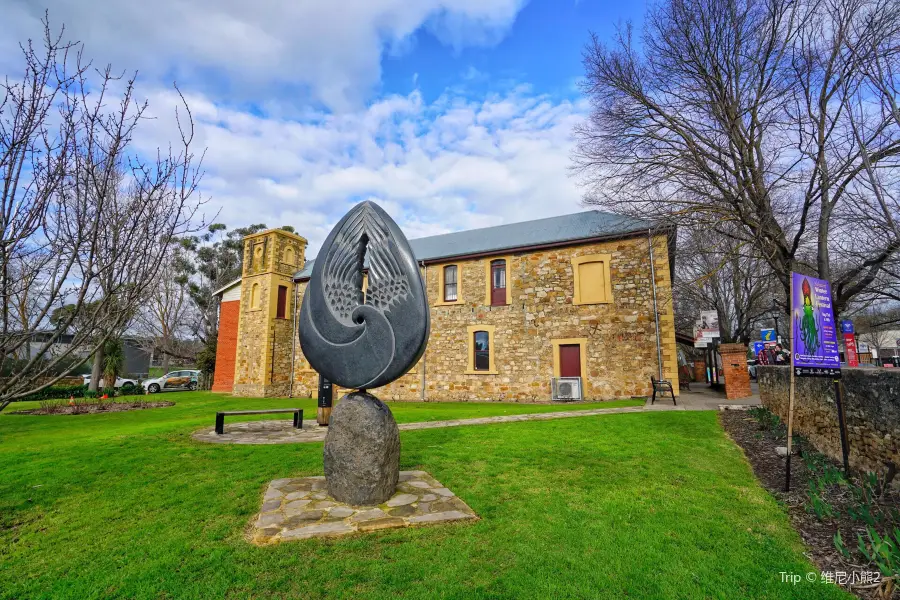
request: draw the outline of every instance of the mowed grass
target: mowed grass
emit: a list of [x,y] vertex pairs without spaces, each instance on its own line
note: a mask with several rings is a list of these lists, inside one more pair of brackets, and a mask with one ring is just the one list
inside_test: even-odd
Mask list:
[[[244,400],[201,393],[164,395],[178,404],[174,407],[117,414],[36,417],[0,413],[0,598],[848,598],[837,587],[816,583],[783,584],[781,572],[807,573],[813,570],[781,507],[756,483],[738,448],[725,438],[712,412],[655,412],[402,432],[402,469],[425,469],[454,491],[481,516],[480,522],[380,532],[330,540],[309,540],[259,548],[245,542],[244,531],[259,508],[264,488],[274,478],[321,474],[322,444],[244,446],[197,443],[189,435],[199,427],[210,426],[215,410],[246,408],[249,402],[314,409],[312,400]],[[392,403],[399,422],[569,409],[565,406]]]

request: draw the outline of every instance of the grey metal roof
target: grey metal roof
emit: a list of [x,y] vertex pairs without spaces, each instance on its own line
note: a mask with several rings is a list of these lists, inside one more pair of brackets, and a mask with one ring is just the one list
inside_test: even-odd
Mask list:
[[[655,226],[650,220],[636,219],[594,210],[573,214],[445,234],[409,240],[410,245],[418,261],[434,261],[444,258],[499,252],[506,250],[532,246],[549,245],[599,237],[614,237],[647,230]],[[295,274],[295,279],[303,279],[311,276],[314,259],[307,261],[303,269]]]

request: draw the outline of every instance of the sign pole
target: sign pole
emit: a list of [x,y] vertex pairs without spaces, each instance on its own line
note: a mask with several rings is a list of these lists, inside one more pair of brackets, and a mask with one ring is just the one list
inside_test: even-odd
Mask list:
[[328,426],[330,421],[330,416],[332,411],[333,401],[333,385],[330,381],[320,374],[319,377],[318,396],[317,411],[317,423],[321,426]]
[[[800,273],[792,272],[790,287],[790,330],[791,364],[787,434],[787,446],[785,492],[790,490],[790,474],[792,447],[794,407],[796,396],[796,377],[830,377],[834,383],[845,469],[848,469],[848,450],[842,398],[840,352],[830,282]],[[844,320],[840,327],[845,334],[852,334],[852,323]],[[851,342],[846,342],[848,357],[853,349]]]
[[792,426],[794,410],[795,390],[795,355],[796,357],[794,335],[795,329],[793,303],[793,277],[791,277],[791,283],[789,291],[789,295],[790,301],[787,303],[790,309],[789,320],[789,329],[790,351],[791,359],[790,364],[789,387],[789,402],[787,434],[786,475],[784,492],[790,492],[791,468],[792,440]]
[[839,379],[835,379],[834,384],[836,403],[838,414],[842,453],[843,462],[845,475],[849,476],[849,446],[847,438],[845,416],[843,406],[843,387]]

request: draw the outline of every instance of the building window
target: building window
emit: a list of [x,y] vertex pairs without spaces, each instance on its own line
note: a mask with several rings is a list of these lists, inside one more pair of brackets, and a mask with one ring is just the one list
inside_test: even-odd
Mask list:
[[490,265],[491,275],[491,300],[490,304],[493,306],[503,305],[507,304],[506,291],[507,284],[506,281],[506,260],[501,259],[491,261]]
[[476,331],[474,334],[474,340],[473,344],[474,352],[474,360],[473,365],[475,371],[486,371],[490,370],[490,354],[489,333],[486,331]]
[[572,258],[572,262],[574,282],[574,297],[573,304],[596,304],[612,302],[610,275],[611,254],[595,254],[593,255],[581,256]]
[[281,319],[286,319],[287,294],[288,290],[286,286],[279,285],[277,292],[277,299],[276,318]]
[[509,270],[511,263],[511,257],[508,256],[504,257],[499,257],[485,261],[485,306],[502,306],[511,304],[511,288],[512,282],[509,277]]
[[287,247],[284,252],[284,263],[293,266],[295,265],[295,253],[293,247]]
[[468,341],[468,365],[466,373],[471,374],[486,375],[497,374],[495,363],[496,358],[495,349],[495,325],[476,325],[467,327]]
[[458,299],[458,269],[457,265],[449,265],[444,267],[443,272],[443,298],[444,302],[456,302]]
[[259,283],[253,283],[251,287],[250,296],[250,309],[258,309],[259,307],[260,293],[259,289],[260,287]]

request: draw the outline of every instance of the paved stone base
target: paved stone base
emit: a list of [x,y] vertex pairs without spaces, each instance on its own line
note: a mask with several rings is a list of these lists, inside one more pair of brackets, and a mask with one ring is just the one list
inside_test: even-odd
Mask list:
[[249,536],[254,544],[263,545],[285,541],[321,537],[332,537],[391,528],[415,526],[457,521],[477,520],[478,516],[468,505],[424,471],[401,471],[396,493],[385,503],[377,506],[356,507],[334,501],[326,492],[326,482],[324,476],[280,479],[271,482],[264,496],[261,511],[254,520]]

